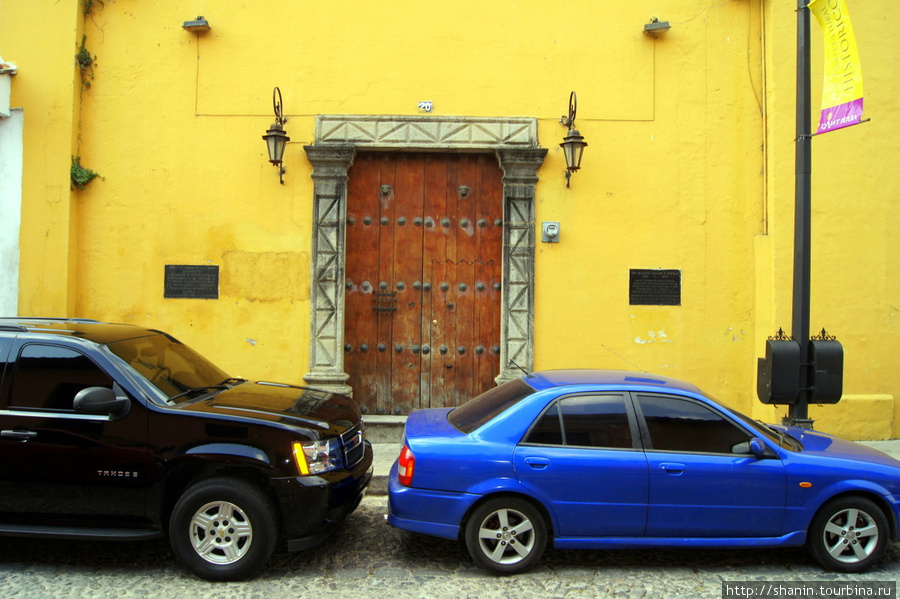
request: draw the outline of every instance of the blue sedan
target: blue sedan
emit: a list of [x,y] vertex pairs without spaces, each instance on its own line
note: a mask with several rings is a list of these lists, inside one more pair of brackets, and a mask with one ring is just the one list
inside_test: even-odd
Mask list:
[[632,372],[589,370],[561,370],[529,374],[488,391],[457,408],[417,410],[408,417],[403,446],[390,474],[388,522],[398,528],[448,539],[463,538],[474,562],[491,571],[507,575],[527,569],[539,560],[549,540],[560,549],[683,547],[806,547],[825,569],[860,573],[879,562],[889,542],[897,540],[900,511],[900,463],[885,454],[829,435],[802,429],[761,424],[713,401],[693,385],[669,378]]

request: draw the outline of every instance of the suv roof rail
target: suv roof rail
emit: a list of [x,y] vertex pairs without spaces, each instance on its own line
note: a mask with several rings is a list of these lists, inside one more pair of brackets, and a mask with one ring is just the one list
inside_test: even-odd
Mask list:
[[20,325],[8,325],[0,324],[0,331],[26,332],[29,330],[25,327]]
[[88,318],[30,317],[0,317],[0,331],[27,332],[35,327],[39,328],[41,323],[67,323],[85,324],[89,323],[94,324],[102,324],[101,321]]
[[88,323],[102,323],[96,319],[75,317],[34,317],[30,316],[26,317],[4,317],[6,316],[0,318],[0,322],[5,321],[13,321],[19,323],[50,322],[65,322]]

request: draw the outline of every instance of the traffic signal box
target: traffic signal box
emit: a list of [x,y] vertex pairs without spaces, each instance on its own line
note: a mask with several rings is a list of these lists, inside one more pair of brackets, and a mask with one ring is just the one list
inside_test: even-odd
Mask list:
[[842,393],[843,359],[843,349],[841,343],[835,340],[820,340],[812,339],[810,343],[810,362],[814,367],[812,399],[810,403],[825,404],[835,404],[841,399]]
[[765,358],[759,358],[758,365],[757,394],[763,404],[794,404],[799,399],[801,388],[801,369],[804,364],[809,364],[812,370],[809,383],[810,391],[808,403],[825,404],[833,404],[839,401],[842,395],[843,359],[843,347],[837,340],[814,340],[810,340],[808,362],[801,361],[801,350],[799,342],[792,340],[767,340]]
[[764,404],[794,404],[798,399],[800,387],[800,346],[798,342],[793,340],[767,340],[765,358],[759,358],[758,365],[757,395]]

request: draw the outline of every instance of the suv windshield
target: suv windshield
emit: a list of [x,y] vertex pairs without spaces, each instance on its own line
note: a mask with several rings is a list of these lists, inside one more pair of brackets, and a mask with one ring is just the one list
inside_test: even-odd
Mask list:
[[448,419],[450,424],[465,434],[469,434],[502,412],[537,391],[520,379],[516,379],[489,390],[450,412]]
[[192,389],[217,386],[231,377],[190,348],[168,335],[160,333],[151,336],[128,339],[111,343],[107,347],[116,355],[130,365],[133,369],[161,391],[171,400],[186,401],[188,396],[182,394]]

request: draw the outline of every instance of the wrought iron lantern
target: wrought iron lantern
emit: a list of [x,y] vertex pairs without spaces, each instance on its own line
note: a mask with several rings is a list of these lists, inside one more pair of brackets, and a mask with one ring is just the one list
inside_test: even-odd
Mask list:
[[574,126],[577,108],[577,97],[573,90],[570,95],[568,116],[563,116],[560,122],[568,127],[568,131],[563,141],[560,145],[563,149],[566,162],[566,171],[567,187],[569,187],[571,173],[580,169],[584,148],[588,145],[584,140],[580,133]]
[[291,140],[286,134],[284,127],[286,120],[283,115],[283,106],[281,93],[279,88],[275,87],[273,91],[273,105],[275,117],[275,121],[262,138],[266,141],[269,159],[270,163],[278,167],[279,171],[280,183],[283,184],[283,175],[285,171],[283,164],[283,156],[285,151],[286,143]]

